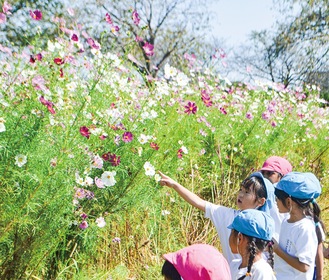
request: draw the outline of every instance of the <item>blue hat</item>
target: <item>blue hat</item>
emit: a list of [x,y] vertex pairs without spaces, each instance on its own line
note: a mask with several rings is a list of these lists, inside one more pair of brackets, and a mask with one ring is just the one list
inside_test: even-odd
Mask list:
[[321,193],[321,186],[319,181],[313,173],[307,172],[301,173],[303,172],[290,172],[281,179],[276,186],[276,188],[285,192],[289,195],[295,198],[300,199],[314,199],[318,197]]
[[275,203],[275,199],[274,188],[273,184],[266,178],[263,176],[261,172],[254,172],[248,177],[257,177],[261,179],[265,188],[267,195],[265,203],[260,208],[259,206],[258,210],[268,213]]
[[270,241],[273,235],[275,227],[274,221],[272,217],[264,212],[254,209],[248,209],[240,212],[234,219],[231,225],[230,224],[227,228],[235,230],[245,235],[265,240]]

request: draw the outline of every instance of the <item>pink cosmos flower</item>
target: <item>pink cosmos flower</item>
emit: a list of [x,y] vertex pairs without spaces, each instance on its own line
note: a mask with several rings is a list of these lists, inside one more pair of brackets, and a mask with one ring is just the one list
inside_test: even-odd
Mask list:
[[7,18],[6,19],[6,15],[4,13],[0,13],[0,24],[5,23]]
[[225,115],[227,114],[227,111],[224,109],[226,108],[220,107],[220,112]]
[[207,107],[211,107],[212,105],[212,103],[210,95],[204,91],[202,91],[201,94],[201,98],[204,103],[206,106]]
[[130,132],[124,132],[123,137],[122,135],[122,140],[127,143],[132,141],[133,139],[133,134]]
[[153,56],[154,54],[154,46],[151,44],[147,42],[145,42],[143,46],[143,48],[145,52],[146,55],[149,56]]
[[159,146],[154,142],[151,142],[150,145],[151,148],[155,150],[159,150]]
[[197,111],[197,107],[195,103],[193,102],[187,102],[189,103],[185,106],[184,107],[186,110],[184,112],[190,115],[191,114],[195,114]]
[[39,100],[42,104],[46,106],[48,110],[51,114],[55,114],[55,111],[53,107],[55,105],[50,101],[46,100],[43,96],[40,96]]
[[133,17],[134,24],[138,26],[140,22],[140,19],[138,14],[136,10],[134,10],[132,14],[132,19]]
[[92,166],[93,168],[102,169],[103,167],[103,162],[102,158],[97,155],[96,156],[95,155],[93,159]]
[[42,19],[42,14],[40,10],[31,11],[31,9],[29,12],[31,17],[35,20],[39,20],[38,21]]
[[80,126],[80,134],[88,139],[89,139],[90,135],[91,134],[89,130],[86,126],[82,126],[81,128]]
[[79,199],[81,199],[85,198],[86,194],[85,189],[81,188],[77,188],[74,196]]
[[12,14],[9,12],[12,8],[12,6],[10,4],[9,5],[7,1],[5,1],[2,8],[3,12],[3,13],[8,14]]
[[41,61],[43,57],[41,53],[39,53],[35,55],[35,59],[39,61]]
[[252,118],[253,120],[253,116],[252,113],[248,112],[246,114],[246,118],[251,120]]
[[105,188],[105,186],[102,180],[100,179],[102,178],[95,177],[95,185],[99,188]]
[[270,116],[269,112],[265,111],[267,112],[263,112],[262,114],[262,118],[263,120],[267,120],[271,117]]
[[88,228],[88,222],[86,221],[84,221],[79,225],[80,229],[84,229],[83,230],[87,228]]
[[177,156],[180,160],[183,156],[183,150],[181,149],[180,148],[177,152]]
[[112,26],[113,22],[109,14],[107,12],[105,16],[105,21],[110,24],[111,24]]
[[91,38],[89,38],[88,37],[87,42],[90,46],[91,47],[94,49],[100,49],[100,45]]

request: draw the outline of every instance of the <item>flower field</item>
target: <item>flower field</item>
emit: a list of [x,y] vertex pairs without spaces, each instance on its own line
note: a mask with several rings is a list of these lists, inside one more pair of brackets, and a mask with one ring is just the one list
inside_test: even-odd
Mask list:
[[[201,67],[202,63],[188,53],[184,58],[190,67],[177,69],[167,63],[161,76],[155,78],[139,72],[133,65],[138,60],[132,54],[103,52],[102,45],[85,32],[61,26],[62,31],[56,40],[47,40],[47,47],[42,49],[36,43],[18,51],[0,45],[1,82],[0,103],[0,182],[2,193],[0,197],[0,279],[159,279],[162,262],[161,255],[195,242],[217,243],[216,234],[211,225],[195,210],[186,205],[174,192],[158,185],[157,169],[174,178],[206,199],[234,207],[236,192],[242,179],[261,166],[266,157],[273,155],[285,156],[297,171],[312,171],[320,178],[325,193],[329,180],[329,108],[326,101],[320,99],[318,89],[312,85],[288,90],[277,84],[256,83],[252,85],[232,83],[215,71]],[[30,11],[31,18],[38,23],[42,21],[42,11]],[[153,55],[153,46],[145,44],[147,55]],[[104,15],[104,20],[109,21],[108,15]]]

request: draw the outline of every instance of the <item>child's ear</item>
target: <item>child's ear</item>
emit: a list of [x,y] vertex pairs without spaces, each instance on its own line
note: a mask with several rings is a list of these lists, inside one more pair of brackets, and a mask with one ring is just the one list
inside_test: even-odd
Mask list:
[[264,205],[266,201],[266,198],[262,197],[264,198],[259,198],[258,201],[260,203],[259,207]]

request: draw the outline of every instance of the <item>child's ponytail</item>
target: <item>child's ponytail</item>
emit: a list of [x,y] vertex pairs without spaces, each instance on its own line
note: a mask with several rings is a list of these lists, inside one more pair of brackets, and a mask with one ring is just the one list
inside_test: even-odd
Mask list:
[[325,229],[324,225],[320,217],[321,211],[321,210],[315,199],[314,198],[311,202],[312,206],[312,215],[316,228],[316,233],[318,241],[318,244],[322,243],[324,241],[325,237],[324,231]]

